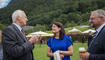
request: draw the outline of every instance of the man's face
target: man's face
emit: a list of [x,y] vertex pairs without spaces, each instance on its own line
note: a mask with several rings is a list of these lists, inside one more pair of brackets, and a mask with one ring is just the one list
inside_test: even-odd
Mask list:
[[27,20],[28,22],[26,14],[24,12],[20,18],[19,16],[19,22],[20,22],[22,27],[26,26]]
[[95,28],[100,25],[101,20],[100,19],[95,12],[93,13],[91,13],[90,20],[89,21],[91,25],[91,27]]

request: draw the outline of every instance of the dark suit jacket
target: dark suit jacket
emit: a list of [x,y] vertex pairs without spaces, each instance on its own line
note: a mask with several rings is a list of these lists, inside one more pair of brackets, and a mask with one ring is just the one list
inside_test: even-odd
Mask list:
[[3,44],[3,60],[33,60],[32,49],[33,49],[33,45],[26,39],[25,39],[17,27],[13,24],[12,25],[6,28],[2,33],[2,37],[3,41],[2,40]]
[[91,43],[92,39],[92,35],[88,35],[88,48],[90,43]]
[[94,38],[92,42],[93,42],[93,43],[89,45],[88,52],[90,53],[89,60],[105,60],[105,26],[104,26],[96,37],[97,38]]

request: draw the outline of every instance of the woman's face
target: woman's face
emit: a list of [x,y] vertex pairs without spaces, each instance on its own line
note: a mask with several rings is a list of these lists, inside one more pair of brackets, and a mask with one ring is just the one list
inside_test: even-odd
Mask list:
[[57,26],[58,25],[53,24],[52,27],[52,33],[60,33],[58,32],[62,29]]

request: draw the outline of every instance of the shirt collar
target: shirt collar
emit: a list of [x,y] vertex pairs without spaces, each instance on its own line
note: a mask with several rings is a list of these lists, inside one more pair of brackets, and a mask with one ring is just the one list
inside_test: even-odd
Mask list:
[[14,23],[13,23],[21,32],[22,29],[18,24]]
[[103,27],[104,27],[105,23],[101,25],[96,31],[99,33]]

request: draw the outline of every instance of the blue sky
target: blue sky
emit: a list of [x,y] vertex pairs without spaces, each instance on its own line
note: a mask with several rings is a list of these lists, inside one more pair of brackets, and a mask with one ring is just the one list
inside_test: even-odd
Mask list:
[[6,7],[11,0],[0,0],[0,8]]

